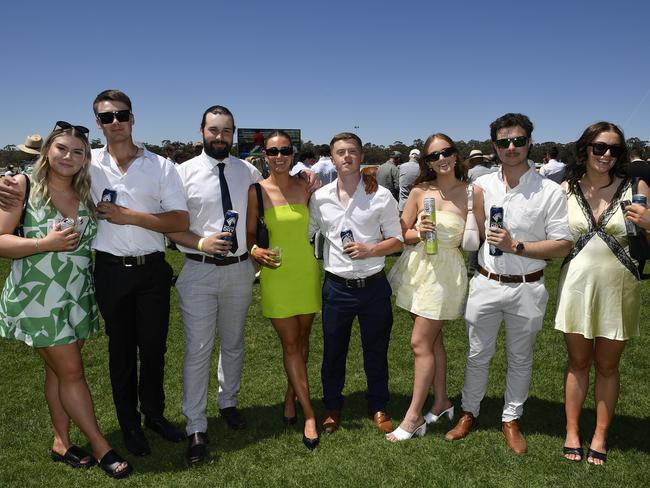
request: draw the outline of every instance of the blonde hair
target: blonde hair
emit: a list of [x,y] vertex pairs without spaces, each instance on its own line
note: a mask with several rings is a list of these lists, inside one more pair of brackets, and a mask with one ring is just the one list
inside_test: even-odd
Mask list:
[[72,181],[72,189],[87,209],[91,217],[95,219],[95,205],[91,196],[91,182],[89,169],[91,157],[91,150],[89,142],[86,136],[73,127],[62,129],[57,127],[49,135],[42,146],[40,154],[36,162],[31,176],[32,188],[30,194],[30,203],[34,206],[43,205],[52,207],[51,199],[49,189],[49,178],[50,166],[47,154],[51,145],[59,136],[67,134],[73,135],[82,141],[84,145],[84,163],[80,171],[75,174]]

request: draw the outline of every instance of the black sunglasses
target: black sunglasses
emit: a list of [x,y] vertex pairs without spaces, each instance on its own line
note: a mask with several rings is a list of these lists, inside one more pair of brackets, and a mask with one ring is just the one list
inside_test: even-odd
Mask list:
[[446,158],[451,156],[457,153],[456,149],[452,147],[448,147],[440,151],[433,152],[423,157],[423,161],[425,163],[438,161],[441,157]]
[[266,154],[270,156],[278,156],[278,154],[281,154],[285,156],[292,155],[293,153],[293,148],[291,147],[285,147],[279,148],[275,147],[271,147],[265,149]]
[[510,146],[511,142],[515,147],[522,147],[527,144],[528,140],[529,140],[527,136],[517,136],[519,137],[509,138],[498,139],[494,142],[499,148],[506,149]]
[[611,156],[616,158],[620,156],[623,152],[623,147],[620,145],[611,145],[604,143],[597,142],[599,143],[594,143],[588,144],[592,149],[593,154],[596,156],[601,156],[605,154],[609,150]]
[[118,122],[125,122],[129,120],[131,114],[130,110],[127,109],[123,110],[108,112],[103,112],[96,114],[102,125],[111,124],[116,118]]
[[83,126],[77,125],[73,125],[65,121],[57,121],[54,128],[55,129],[59,128],[64,130],[72,128],[76,130],[78,132],[82,134],[86,135],[89,133],[89,129]]

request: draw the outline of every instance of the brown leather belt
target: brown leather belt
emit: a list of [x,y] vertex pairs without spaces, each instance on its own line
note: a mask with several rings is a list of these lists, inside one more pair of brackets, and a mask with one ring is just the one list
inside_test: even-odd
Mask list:
[[543,269],[529,274],[523,275],[493,274],[489,272],[482,267],[479,266],[479,273],[488,278],[502,283],[516,283],[533,282],[537,281],[541,279],[543,275]]
[[218,266],[224,266],[228,265],[233,264],[247,260],[249,256],[248,251],[240,256],[224,257],[226,258],[218,259],[212,257],[196,254],[185,254],[186,258],[192,260],[205,263],[212,264]]
[[365,278],[359,278],[347,279],[326,271],[325,273],[325,277],[334,281],[338,283],[344,284],[347,288],[364,288],[376,280],[385,276],[384,270],[382,270],[375,274]]

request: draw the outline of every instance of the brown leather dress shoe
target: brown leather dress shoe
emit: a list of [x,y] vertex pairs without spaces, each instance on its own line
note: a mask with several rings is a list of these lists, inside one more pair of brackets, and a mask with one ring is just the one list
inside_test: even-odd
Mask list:
[[509,422],[503,422],[502,426],[502,430],[509,448],[516,454],[525,454],[527,451],[527,443],[519,428],[519,421],[516,419]]
[[445,436],[445,440],[452,441],[459,440],[465,438],[473,428],[475,428],[478,422],[472,413],[465,411],[461,411],[461,414],[457,423],[454,428],[447,432]]
[[323,430],[327,433],[331,433],[335,432],[338,428],[340,424],[341,420],[341,410],[327,410],[322,424],[323,426]]
[[392,421],[390,417],[386,412],[382,411],[377,411],[372,414],[372,420],[374,424],[378,429],[384,433],[389,433],[393,431],[394,427]]

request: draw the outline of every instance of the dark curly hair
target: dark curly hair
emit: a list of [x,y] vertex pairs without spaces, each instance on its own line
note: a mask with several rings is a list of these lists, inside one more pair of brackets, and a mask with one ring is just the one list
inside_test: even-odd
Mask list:
[[615,163],[609,171],[609,182],[607,186],[611,185],[615,177],[626,177],[625,167],[629,162],[629,155],[623,132],[617,125],[602,120],[587,127],[575,144],[576,150],[576,157],[575,161],[567,163],[566,168],[566,174],[565,178],[568,184],[570,193],[574,187],[586,173],[586,163],[589,157],[588,148],[591,143],[603,132],[614,132],[619,135],[622,152]]
[[420,170],[420,172],[413,184],[414,187],[420,183],[436,180],[437,176],[436,172],[430,168],[428,162],[424,161],[429,154],[424,154],[430,144],[437,138],[446,141],[456,152],[456,162],[454,168],[454,173],[457,179],[464,181],[466,180],[465,166],[462,164],[457,147],[451,138],[445,134],[441,133],[435,133],[428,137],[423,146],[422,154],[418,162]]

